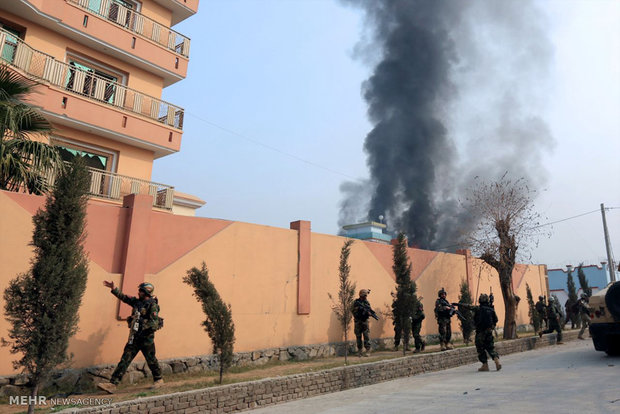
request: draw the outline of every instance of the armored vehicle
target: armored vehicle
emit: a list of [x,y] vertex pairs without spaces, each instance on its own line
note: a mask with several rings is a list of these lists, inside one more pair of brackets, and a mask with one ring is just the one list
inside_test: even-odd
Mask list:
[[605,288],[590,297],[589,304],[591,311],[591,324],[589,330],[596,350],[605,352],[610,355],[620,355],[620,282],[612,282]]

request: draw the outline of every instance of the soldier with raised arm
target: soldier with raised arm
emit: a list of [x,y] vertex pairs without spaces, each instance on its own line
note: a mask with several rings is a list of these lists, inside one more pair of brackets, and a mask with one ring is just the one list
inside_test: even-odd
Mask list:
[[138,287],[138,297],[128,296],[123,293],[110,281],[103,281],[105,286],[111,289],[111,293],[123,302],[132,307],[132,315],[128,320],[130,331],[128,340],[123,352],[121,359],[111,377],[110,381],[97,384],[97,387],[111,394],[115,392],[117,385],[121,380],[130,364],[137,354],[141,351],[145,358],[148,366],[152,373],[154,382],[153,388],[160,388],[164,382],[162,378],[161,370],[156,357],[154,340],[155,332],[162,326],[162,320],[159,316],[159,307],[157,298],[153,296],[154,286],[150,283],[141,283]]

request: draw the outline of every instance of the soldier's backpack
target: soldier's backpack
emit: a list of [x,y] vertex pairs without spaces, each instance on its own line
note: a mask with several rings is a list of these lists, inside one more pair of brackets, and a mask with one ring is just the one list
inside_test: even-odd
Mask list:
[[[158,322],[154,329],[156,331],[162,329],[164,325],[164,318],[162,318],[159,314],[159,312],[157,312],[157,322]],[[151,302],[156,302],[154,303],[158,304],[158,300],[157,297],[155,297],[151,299]],[[162,310],[160,309],[159,309],[160,311]]]
[[493,328],[494,322],[493,314],[494,312],[493,308],[486,306],[480,306],[476,323],[476,327],[479,329],[488,329]]

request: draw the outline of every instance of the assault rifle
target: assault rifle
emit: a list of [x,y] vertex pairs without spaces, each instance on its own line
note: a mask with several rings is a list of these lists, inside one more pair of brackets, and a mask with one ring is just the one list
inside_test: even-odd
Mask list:
[[380,320],[379,319],[375,311],[368,305],[362,302],[358,302],[364,312],[376,320]]
[[[490,307],[494,309],[494,296],[492,291],[492,287],[490,287],[489,302]],[[495,325],[493,328],[494,335],[497,340],[498,337],[498,333],[497,328]]]
[[133,341],[136,334],[139,330],[140,326],[140,314],[137,308],[134,308],[134,310],[130,318],[127,319],[130,330],[128,341],[128,344],[133,344]]
[[458,318],[462,320],[463,321],[467,320],[466,319],[457,308],[457,306],[461,305],[458,303],[453,303],[451,304],[450,305],[449,316],[451,317],[456,314]]

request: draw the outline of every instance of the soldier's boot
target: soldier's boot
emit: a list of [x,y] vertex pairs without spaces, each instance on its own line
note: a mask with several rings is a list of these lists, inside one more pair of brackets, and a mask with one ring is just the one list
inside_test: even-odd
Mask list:
[[157,389],[162,388],[164,384],[164,380],[162,379],[158,379],[160,380],[156,380],[152,386],[151,389]]
[[446,343],[446,350],[450,350],[454,349],[451,343]]
[[117,385],[113,383],[109,382],[103,382],[97,384],[97,388],[98,388],[108,393],[108,394],[112,394],[116,391],[117,387]]
[[446,349],[446,347],[444,343],[442,341],[440,344],[440,349],[441,351],[445,351]]
[[498,371],[502,368],[502,364],[501,366],[500,361],[498,357],[497,357],[492,360],[495,362],[496,370]]
[[359,358],[360,356],[360,359],[363,355],[363,351],[360,349],[357,354]]
[[581,334],[580,336],[579,334],[578,339],[585,340],[585,339]]
[[421,352],[419,348],[415,348],[413,351],[413,353],[420,353]]
[[366,349],[364,353],[363,354],[364,357],[369,357],[371,355],[371,351],[370,349]]
[[542,329],[541,332],[540,330],[538,334],[540,339],[541,337],[542,339],[543,333]]
[[481,372],[485,372],[489,371],[488,363],[486,362],[484,363],[483,363],[481,367],[477,370]]
[[424,351],[425,349],[426,343],[424,340],[421,345],[421,351]]
[[393,351],[398,351],[399,350],[399,346],[397,345],[395,345],[393,349]]

